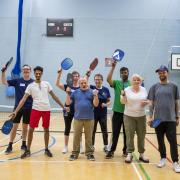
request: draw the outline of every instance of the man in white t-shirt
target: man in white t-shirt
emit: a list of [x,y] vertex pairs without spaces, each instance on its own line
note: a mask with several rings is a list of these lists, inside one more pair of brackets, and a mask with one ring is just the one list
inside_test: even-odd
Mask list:
[[31,143],[33,138],[33,134],[34,130],[38,125],[40,118],[42,118],[43,123],[42,125],[44,129],[45,150],[45,154],[49,157],[53,156],[49,149],[48,150],[49,139],[49,135],[50,115],[50,105],[48,95],[49,93],[55,101],[64,109],[64,107],[62,103],[52,90],[52,88],[49,82],[45,81],[41,81],[41,77],[43,73],[43,68],[39,66],[38,66],[34,68],[35,81],[29,85],[28,86],[25,92],[25,94],[19,103],[19,104],[15,110],[10,116],[15,117],[17,113],[21,108],[26,101],[27,98],[31,95],[33,100],[33,104],[30,118],[30,122],[29,126],[30,126],[28,133],[28,138],[27,149],[21,156],[22,159],[31,155],[30,151]]

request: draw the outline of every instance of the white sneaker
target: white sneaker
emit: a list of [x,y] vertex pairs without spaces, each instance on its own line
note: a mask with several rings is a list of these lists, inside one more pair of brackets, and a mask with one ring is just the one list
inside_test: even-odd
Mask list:
[[132,153],[128,153],[126,159],[125,158],[125,163],[131,163],[133,158]]
[[178,162],[174,162],[173,165],[173,169],[176,173],[180,173],[180,164],[179,166]]
[[108,145],[105,145],[103,149],[103,150],[106,154],[108,151]]
[[68,151],[68,147],[66,146],[65,145],[62,151],[63,154],[66,154]]
[[112,144],[109,144],[107,148],[109,152],[111,149]]
[[158,168],[161,168],[165,166],[166,164],[166,158],[162,158],[157,165]]
[[93,145],[92,147],[93,153],[95,151],[95,147]]
[[84,154],[83,146],[81,144],[80,147],[80,154]]
[[139,160],[140,161],[141,161],[145,163],[149,163],[149,159],[145,157],[143,153],[140,153]]

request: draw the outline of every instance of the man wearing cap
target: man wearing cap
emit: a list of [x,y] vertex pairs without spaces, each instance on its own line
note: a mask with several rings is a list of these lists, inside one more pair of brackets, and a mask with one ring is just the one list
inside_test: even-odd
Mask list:
[[149,91],[148,98],[151,102],[150,111],[150,119],[148,123],[149,125],[153,119],[160,119],[161,121],[160,125],[155,128],[155,132],[156,132],[161,159],[157,165],[157,167],[161,168],[165,166],[166,164],[166,148],[164,140],[164,136],[165,134],[170,145],[171,159],[172,157],[173,165],[173,170],[178,173],[180,173],[180,167],[178,163],[178,155],[177,142],[176,131],[176,127],[179,123],[179,94],[178,87],[174,84],[168,80],[168,69],[166,66],[162,65],[156,70],[156,73],[158,73],[160,81],[152,86]]
[[[26,141],[28,126],[30,118],[30,115],[32,107],[32,100],[31,96],[29,96],[26,102],[17,115],[13,121],[13,127],[11,131],[9,144],[5,152],[5,154],[8,154],[12,152],[12,145],[15,138],[17,129],[19,125],[21,118],[23,118],[22,121],[23,121],[22,128],[22,143],[21,148],[22,150],[26,150]],[[30,78],[31,68],[29,65],[26,64],[22,66],[22,77],[17,79],[10,80],[6,80],[5,70],[5,72],[2,72],[1,81],[2,79],[2,84],[10,86],[14,86],[15,90],[15,104],[14,109],[17,107],[21,99],[24,95],[26,89],[29,84],[33,82],[33,79]]]

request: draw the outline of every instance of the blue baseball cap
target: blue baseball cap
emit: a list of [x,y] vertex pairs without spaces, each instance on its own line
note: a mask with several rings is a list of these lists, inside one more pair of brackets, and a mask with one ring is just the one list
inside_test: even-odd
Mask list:
[[168,68],[164,65],[162,65],[154,72],[158,73],[156,72],[163,71],[167,71],[168,73]]

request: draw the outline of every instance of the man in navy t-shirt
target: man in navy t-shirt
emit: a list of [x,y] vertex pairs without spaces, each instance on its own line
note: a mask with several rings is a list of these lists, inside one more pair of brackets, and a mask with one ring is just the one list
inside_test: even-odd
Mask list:
[[[32,107],[32,99],[33,98],[29,97],[24,105],[18,113],[14,120],[13,121],[13,127],[11,131],[9,144],[5,152],[5,154],[8,154],[12,152],[12,145],[15,138],[17,129],[19,125],[21,119],[23,116],[22,135],[22,144],[21,149],[26,150],[27,146],[26,145],[26,140],[28,127],[30,116],[31,111]],[[33,79],[30,78],[31,67],[28,65],[24,65],[22,68],[22,76],[24,77],[20,78],[11,80],[6,80],[6,77],[5,72],[2,72],[2,78],[1,76],[2,82],[2,84],[10,86],[14,86],[15,90],[15,104],[14,109],[16,108],[19,103],[21,99],[24,95],[26,88],[29,84],[33,82]]]
[[94,128],[93,132],[92,141],[93,147],[95,143],[95,135],[97,127],[97,123],[99,122],[101,129],[103,137],[104,147],[104,151],[107,152],[108,150],[108,140],[107,123],[107,106],[110,105],[110,93],[108,88],[103,86],[102,87],[103,77],[101,74],[96,74],[94,77],[95,86],[91,85],[90,84],[90,88],[94,90],[94,89],[98,90],[98,96],[99,102],[98,106],[94,108]]

